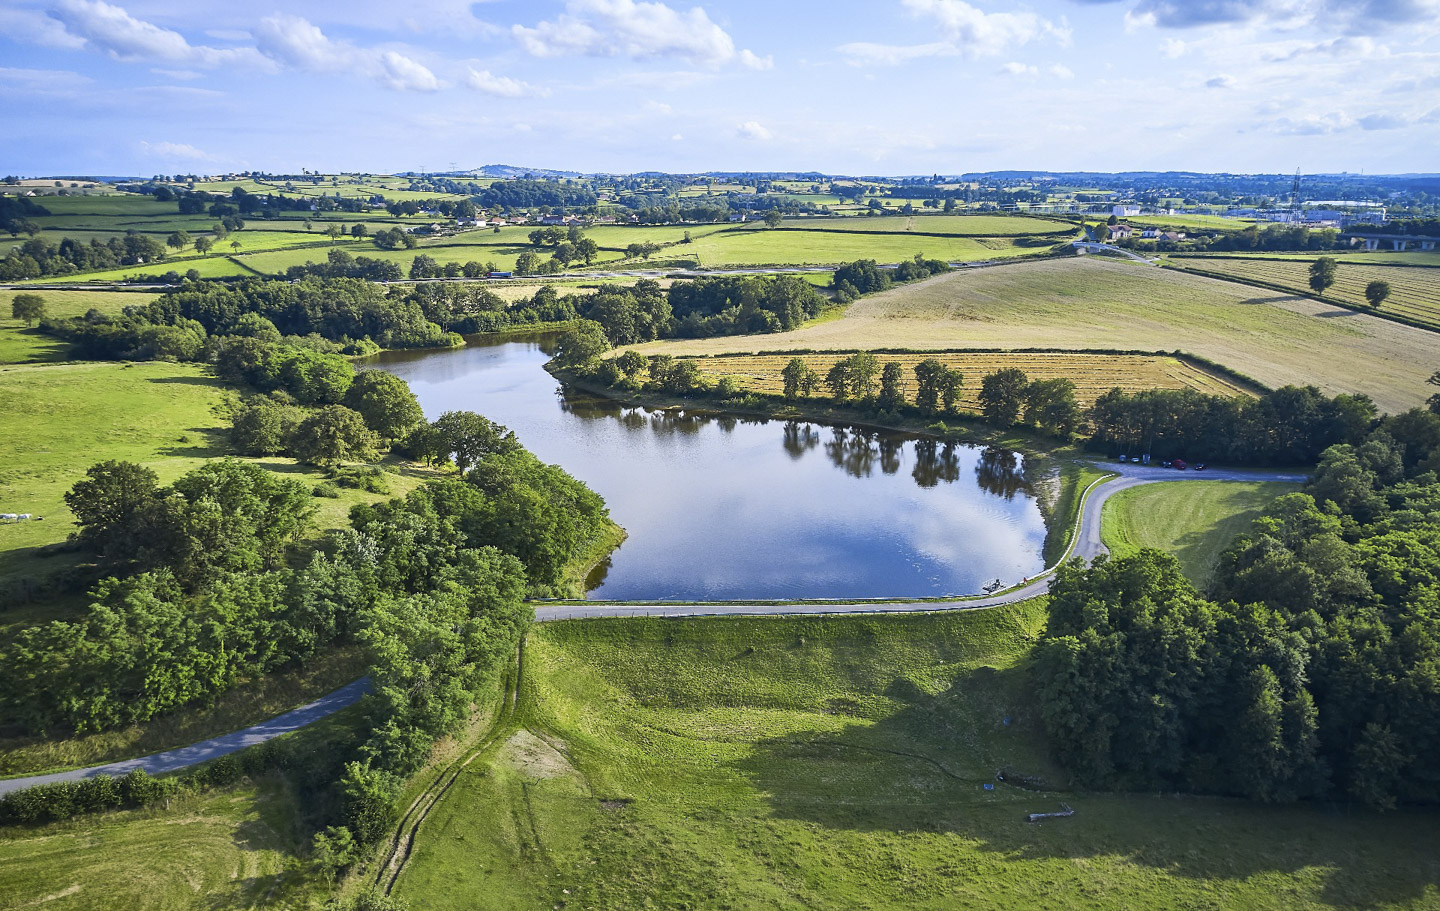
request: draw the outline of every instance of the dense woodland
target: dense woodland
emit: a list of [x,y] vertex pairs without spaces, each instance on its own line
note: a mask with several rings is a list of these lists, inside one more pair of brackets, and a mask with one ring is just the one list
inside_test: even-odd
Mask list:
[[1440,800],[1440,486],[1440,416],[1420,411],[1385,419],[1367,434],[1327,449],[1305,492],[1280,498],[1223,557],[1208,594],[1186,582],[1173,558],[1154,551],[1085,568],[1077,563],[1063,569],[1052,586],[1050,626],[1035,656],[1045,719],[1061,759],[1089,786],[1183,789],[1279,801],[1313,798],[1353,800],[1378,808]]

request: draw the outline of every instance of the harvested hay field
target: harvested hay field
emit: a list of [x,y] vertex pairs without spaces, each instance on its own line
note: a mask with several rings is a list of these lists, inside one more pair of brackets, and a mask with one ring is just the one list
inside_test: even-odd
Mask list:
[[[1335,283],[1323,296],[1355,306],[1369,308],[1363,291],[1371,281],[1385,281],[1392,287],[1390,297],[1380,306],[1382,311],[1429,328],[1440,330],[1440,268],[1394,266],[1351,263],[1340,260]],[[1303,294],[1309,294],[1309,268],[1316,258],[1300,259],[1212,258],[1186,257],[1173,259],[1171,265],[1177,268],[1219,274],[1291,289]]]
[[[1234,381],[1186,359],[1169,356],[1136,354],[1101,354],[1082,352],[1021,352],[969,350],[903,354],[876,354],[881,365],[896,362],[904,369],[907,400],[913,401],[915,388],[913,367],[924,359],[934,357],[951,368],[960,370],[965,379],[958,405],[963,409],[978,410],[981,379],[987,374],[1010,367],[1022,369],[1032,380],[1062,378],[1075,383],[1077,401],[1086,408],[1108,390],[1118,387],[1130,392],[1152,389],[1193,389],[1205,393],[1229,396],[1248,395],[1249,391]],[[822,378],[842,352],[803,355],[781,354],[735,355],[696,358],[695,363],[710,380],[729,375],[748,390],[777,396],[783,393],[783,369],[797,355]]]
[[864,298],[851,305],[843,317],[785,334],[651,343],[639,348],[644,353],[667,352],[678,356],[794,349],[832,350],[1065,349],[1184,351],[1225,366],[1267,385],[1314,384],[1327,393],[1365,393],[1386,411],[1395,412],[1422,405],[1433,390],[1425,381],[1440,365],[1440,335],[1306,298],[1171,270],[1088,257],[1057,259],[960,271]]

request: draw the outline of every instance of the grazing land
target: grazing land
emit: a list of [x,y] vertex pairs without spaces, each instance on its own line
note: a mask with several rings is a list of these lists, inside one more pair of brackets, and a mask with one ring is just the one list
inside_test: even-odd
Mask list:
[[671,252],[697,260],[701,266],[837,264],[862,259],[873,259],[883,263],[899,262],[920,253],[927,258],[951,261],[975,261],[1019,256],[1043,251],[1055,243],[1054,239],[943,237],[907,237],[904,232],[892,232],[882,235],[863,234],[853,231],[783,231],[755,227],[707,235]]
[[787,219],[782,224],[783,230],[848,231],[871,233],[901,233],[941,234],[960,237],[1005,237],[1031,235],[1078,234],[1078,226],[1073,223],[1029,216],[983,215],[927,215],[929,216],[796,219]]
[[[1200,907],[1222,909],[1423,908],[1440,900],[1434,817],[1422,813],[1352,814],[1317,807],[1278,807],[1209,799],[1071,793],[1062,773],[1048,763],[1022,656],[1045,622],[1045,603],[1037,601],[990,611],[927,617],[662,621],[641,619],[550,624],[529,634],[517,727],[501,735],[498,747],[470,764],[423,825],[394,894],[428,910],[566,906],[612,910],[646,907],[953,909]],[[1059,810],[1063,801],[1076,809],[1075,817],[1030,825],[1025,813]],[[995,782],[996,769],[1032,778],[1033,791]]]
[[86,911],[103,907],[174,911],[199,907],[238,909],[273,907],[276,899],[309,890],[286,888],[287,871],[299,846],[289,796],[275,784],[239,787],[203,796],[175,800],[169,810],[140,810],[52,825],[37,830],[5,829],[0,837],[0,908],[42,908],[48,911]]
[[[1440,268],[1431,268],[1360,264],[1340,259],[1334,284],[1324,295],[1357,307],[1369,307],[1364,291],[1369,282],[1384,281],[1391,286],[1390,296],[1382,303],[1381,311],[1401,317],[1429,328],[1440,329]],[[1176,267],[1226,275],[1291,289],[1304,294],[1309,294],[1309,269],[1315,259],[1247,259],[1187,257],[1171,261]]]
[[1127,556],[1147,546],[1176,555],[1187,577],[1200,588],[1207,584],[1220,555],[1276,497],[1299,490],[1299,485],[1277,482],[1199,482],[1146,485],[1122,491],[1106,501],[1102,518],[1102,540],[1115,558]]
[[1255,223],[1252,219],[1233,218],[1221,216],[1187,214],[1169,215],[1139,216],[1120,219],[1125,223],[1147,226],[1187,228],[1238,232]]
[[[0,365],[62,361],[70,357],[70,345],[43,333],[36,327],[27,327],[23,321],[11,318],[11,304],[15,294],[24,292],[0,291]],[[81,316],[92,308],[108,315],[118,313],[130,305],[143,305],[156,298],[156,294],[135,292],[73,291],[46,291],[41,294],[45,301],[47,317]]]
[[[48,555],[42,548],[63,542],[76,526],[62,496],[96,462],[112,458],[150,466],[166,484],[210,459],[230,454],[222,410],[226,397],[225,386],[199,365],[152,361],[45,364],[0,367],[0,424],[17,430],[5,435],[0,448],[0,512],[29,513],[44,520],[0,525],[0,576],[10,580],[43,578],[74,564],[75,554]],[[316,498],[318,528],[345,526],[350,505],[389,497],[346,488],[338,499]],[[0,630],[55,617],[57,605],[29,605],[0,611]],[[313,484],[324,474],[282,456],[250,460],[270,470]],[[429,473],[407,466],[389,477],[393,495],[403,494]]]
[[809,348],[819,350],[879,349],[1034,348],[1129,350],[1182,350],[1224,365],[1269,386],[1312,383],[1328,393],[1366,393],[1385,411],[1399,411],[1422,404],[1431,392],[1425,382],[1440,362],[1440,335],[1304,298],[1169,270],[1087,256],[962,271],[870,296],[850,305],[843,318],[782,335],[650,343],[639,350],[687,355]]
[[[979,411],[980,380],[986,375],[1011,366],[1021,369],[1032,379],[1064,378],[1074,382],[1076,400],[1086,408],[1098,397],[1116,386],[1130,392],[1151,389],[1193,389],[1210,394],[1232,396],[1249,394],[1244,387],[1197,364],[1174,357],[1162,356],[1074,353],[979,351],[945,351],[922,354],[877,354],[881,365],[894,362],[902,365],[907,386],[907,399],[914,401],[914,366],[930,356],[961,372],[965,380],[958,402],[960,409]],[[747,390],[779,396],[783,391],[782,371],[795,355],[766,354],[762,355],[727,355],[697,359],[696,363],[711,379],[732,376]],[[822,377],[838,356],[834,354],[809,354],[800,357],[814,371]]]

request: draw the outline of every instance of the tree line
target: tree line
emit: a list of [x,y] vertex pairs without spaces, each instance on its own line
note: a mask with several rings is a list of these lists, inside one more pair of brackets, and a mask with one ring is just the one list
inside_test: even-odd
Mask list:
[[1222,557],[1206,598],[1182,577],[1175,559],[1152,550],[1124,559],[1064,567],[1052,585],[1050,625],[1035,655],[1045,720],[1061,759],[1092,786],[1187,789],[1277,802],[1313,798],[1354,800],[1376,808],[1440,800],[1440,575],[1440,416],[1419,410],[1377,421],[1366,433],[1326,449],[1305,492],[1279,498]]
[[237,335],[279,341],[280,337],[309,339],[319,347],[365,354],[383,348],[451,347],[463,341],[428,317],[417,301],[400,289],[392,293],[367,281],[345,278],[330,279],[308,278],[295,282],[255,279],[229,284],[190,282],[146,305],[129,306],[117,317],[91,311],[82,317],[44,320],[41,329],[79,345],[86,357],[105,359],[163,357],[179,360],[202,360],[219,350],[210,340]]

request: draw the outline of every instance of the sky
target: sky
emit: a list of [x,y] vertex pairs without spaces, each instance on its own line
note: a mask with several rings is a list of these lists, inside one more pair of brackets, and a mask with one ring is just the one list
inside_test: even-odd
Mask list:
[[0,172],[25,176],[318,171],[437,171],[499,163],[587,172],[805,170],[857,175],[903,175],[1011,169],[1397,173],[1440,171],[1440,0],[891,0],[481,0],[257,0],[245,3],[150,0],[0,0]]

